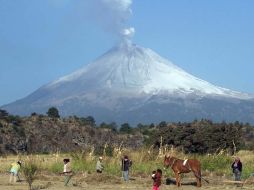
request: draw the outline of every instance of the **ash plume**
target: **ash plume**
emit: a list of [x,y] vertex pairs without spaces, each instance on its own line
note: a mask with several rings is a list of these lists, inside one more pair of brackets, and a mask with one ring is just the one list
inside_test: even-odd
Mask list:
[[135,31],[134,27],[129,27],[127,23],[127,22],[129,18],[132,14],[131,6],[132,2],[132,0],[90,0],[90,5],[92,5],[92,9],[93,15],[96,20],[103,28],[105,30],[115,35],[121,39],[119,40],[130,40],[130,38],[134,35]]

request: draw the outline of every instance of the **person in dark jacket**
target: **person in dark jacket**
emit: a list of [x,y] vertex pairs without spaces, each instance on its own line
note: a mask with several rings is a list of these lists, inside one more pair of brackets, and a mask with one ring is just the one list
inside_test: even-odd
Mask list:
[[234,174],[235,180],[236,181],[241,181],[242,164],[239,157],[236,157],[234,161],[231,166]]
[[153,190],[159,190],[159,187],[161,184],[162,170],[161,169],[157,169],[156,173],[154,170],[152,175],[153,183]]
[[128,181],[129,179],[129,168],[131,167],[132,163],[132,162],[128,157],[126,154],[122,160],[122,170],[124,181]]

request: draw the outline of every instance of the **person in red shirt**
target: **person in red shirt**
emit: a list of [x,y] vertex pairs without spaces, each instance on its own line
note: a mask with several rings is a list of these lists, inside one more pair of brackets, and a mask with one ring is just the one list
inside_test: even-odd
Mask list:
[[152,175],[153,183],[153,190],[159,190],[159,187],[161,184],[162,170],[161,169],[157,169],[156,173],[154,170]]

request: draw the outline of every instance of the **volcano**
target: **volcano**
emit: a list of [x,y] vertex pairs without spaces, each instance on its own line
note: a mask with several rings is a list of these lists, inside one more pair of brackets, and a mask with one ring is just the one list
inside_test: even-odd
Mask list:
[[203,118],[219,121],[236,121],[254,123],[254,96],[220,87],[198,78],[188,73],[162,57],[150,49],[141,47],[137,45],[129,43],[122,43],[107,52],[96,60],[73,73],[58,79],[48,84],[43,86],[31,94],[24,98],[9,104],[1,107],[10,113],[21,115],[29,115],[33,112],[40,113],[46,113],[49,107],[56,106],[62,116],[72,115],[83,116],[91,115],[95,118],[97,122],[115,122],[120,123],[127,122],[131,124],[144,123],[156,123],[162,121],[190,121]]

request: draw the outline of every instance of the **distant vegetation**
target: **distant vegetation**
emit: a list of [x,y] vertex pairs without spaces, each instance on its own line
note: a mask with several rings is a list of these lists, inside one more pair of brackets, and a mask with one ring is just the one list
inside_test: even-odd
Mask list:
[[199,153],[203,154],[208,153],[218,153],[224,150],[228,151],[228,153],[233,154],[242,149],[246,149],[253,150],[253,127],[248,124],[242,124],[238,122],[232,123],[220,122],[222,123],[214,123],[209,120],[204,120],[198,121],[196,120],[191,123],[176,123],[163,125],[153,134],[156,144],[160,143],[156,137],[162,137],[163,141],[162,143],[165,144],[180,148],[186,153]]
[[49,109],[47,113],[48,117],[55,118],[59,118],[60,117],[58,109],[54,107],[53,107],[49,108]]
[[[23,117],[11,115],[6,110],[0,110],[0,153],[6,153],[33,152],[39,152],[43,153],[50,152],[57,150],[65,152],[81,149],[90,149],[93,145],[98,155],[102,150],[106,142],[108,151],[112,150],[112,147],[121,143],[128,148],[136,148],[153,147],[153,149],[158,149],[162,146],[172,147],[185,153],[212,154],[217,154],[223,151],[231,155],[241,150],[254,150],[254,127],[247,123],[242,123],[237,121],[233,123],[229,123],[225,122],[215,123],[210,120],[203,119],[194,121],[189,123],[184,122],[172,123],[163,121],[158,124],[153,124],[145,125],[141,123],[136,126],[131,126],[127,123],[120,124],[120,126],[113,122],[109,123],[103,122],[97,125],[95,119],[91,116],[84,117],[72,116],[61,118],[56,107],[50,107],[46,115],[31,113],[31,117]],[[43,146],[40,141],[44,142]],[[7,139],[13,139],[12,141]]]

